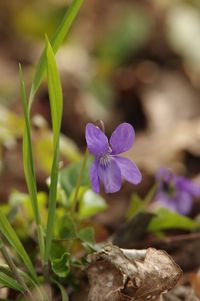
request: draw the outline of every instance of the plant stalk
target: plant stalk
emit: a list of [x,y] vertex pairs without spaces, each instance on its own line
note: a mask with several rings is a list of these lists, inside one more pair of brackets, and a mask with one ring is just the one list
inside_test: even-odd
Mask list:
[[86,165],[88,158],[89,152],[87,148],[84,155],[84,157],[83,162],[81,168],[77,181],[74,194],[72,202],[72,207],[71,211],[74,212],[76,211],[77,201],[79,191],[81,184],[81,183],[83,176]]

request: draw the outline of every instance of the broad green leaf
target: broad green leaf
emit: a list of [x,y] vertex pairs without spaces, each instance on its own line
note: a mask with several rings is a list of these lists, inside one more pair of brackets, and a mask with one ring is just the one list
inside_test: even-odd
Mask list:
[[[47,211],[46,207],[47,199],[47,194],[43,192],[39,192],[37,193],[38,205],[38,209],[39,207],[40,214],[42,221],[42,225],[44,225],[47,218]],[[35,218],[34,217],[31,210],[30,203],[30,198],[28,195],[27,198],[23,200],[23,201],[22,205],[26,215],[29,220],[31,221]]]
[[143,210],[143,202],[140,197],[136,194],[134,194],[131,198],[129,206],[127,213],[127,219],[130,220],[135,216],[138,212]]
[[165,208],[160,208],[157,212],[155,218],[154,216],[148,227],[148,231],[150,232],[154,232],[171,229],[193,230],[200,228],[200,226],[197,222],[193,220],[188,217],[180,215]]
[[[56,53],[62,43],[70,28],[83,2],[83,0],[73,0],[73,1],[69,8],[68,8],[66,13],[62,21],[53,37],[51,41],[52,48],[54,52],[55,53]],[[44,49],[39,61],[37,65],[35,75],[32,83],[31,90],[29,98],[29,106],[30,108],[35,94],[37,91],[44,76],[46,64],[46,50]]]
[[[81,162],[73,163],[69,164],[66,168],[62,169],[60,173],[60,183],[65,192],[67,197],[69,197],[69,196],[74,189],[76,185],[77,181],[77,178],[79,174],[83,161],[79,161]],[[86,165],[81,183],[81,186],[88,186],[90,185],[89,174],[89,168],[91,164],[91,160],[88,160],[87,164]]]
[[[53,156],[53,149],[52,142],[53,136],[51,131],[46,128],[41,128],[37,133],[37,139],[35,142],[33,147],[35,152],[35,157],[41,168],[48,174],[50,173],[51,169],[52,162]],[[81,159],[81,155],[75,143],[69,138],[61,134],[60,139],[60,153],[64,159],[65,157],[68,162],[76,162]]]
[[55,241],[52,242],[50,254],[50,260],[52,261],[61,257],[62,257],[62,256],[66,251],[66,249],[62,244],[55,240]]
[[83,219],[91,217],[107,209],[108,206],[107,205],[104,199],[99,195],[95,193],[90,189],[87,189],[87,190],[83,192],[82,196],[79,202],[79,208],[78,215],[80,219]]
[[24,291],[23,287],[19,284],[18,283],[13,277],[11,277],[4,273],[0,271],[0,284],[2,284],[2,285],[18,291],[22,292]]
[[153,185],[143,200],[136,194],[133,195],[131,199],[129,207],[127,212],[127,216],[128,220],[130,220],[140,212],[144,211],[152,200],[153,200],[153,198],[157,189],[157,185]]
[[[30,197],[29,195],[24,193],[20,193],[19,191],[15,191],[13,192],[12,192],[9,198],[9,204],[10,208],[9,212],[6,212],[6,215],[9,221],[15,229],[18,235],[18,237],[22,239],[27,238],[28,235],[31,235],[35,237],[35,229],[31,227],[30,231],[28,233],[26,228],[30,227],[34,220],[34,216],[31,203]],[[42,220],[42,226],[46,226],[47,216],[47,210],[46,206],[47,202],[47,197],[46,193],[40,191],[37,195],[39,211],[40,211],[40,215]]]
[[59,224],[59,239],[65,239],[70,240],[75,239],[77,238],[77,234],[76,225],[74,221],[71,216],[67,215],[60,219]]
[[51,112],[51,116],[53,128],[53,141],[54,155],[52,167],[51,172],[50,186],[48,206],[48,215],[46,236],[45,257],[45,262],[47,262],[49,258],[49,252],[50,252],[53,233],[53,229],[55,220],[55,216],[57,195],[58,174],[59,170],[59,139],[63,105],[62,90],[58,71],[56,63],[54,56],[53,50],[50,44],[47,39],[46,56],[46,61],[48,80],[48,87],[50,102]]
[[29,257],[23,246],[16,233],[8,221],[5,215],[0,211],[0,230],[5,237],[13,248],[18,254],[20,256],[26,267],[30,273],[35,282],[37,282],[37,278],[35,270]]
[[37,191],[36,179],[34,165],[32,146],[31,136],[31,132],[30,119],[27,100],[26,97],[25,87],[21,66],[19,66],[20,76],[20,88],[23,107],[25,120],[25,126],[23,138],[23,159],[24,171],[27,185],[30,196],[31,201],[34,214],[35,221],[37,225],[38,242],[39,242],[40,253],[43,259],[44,249],[44,241],[41,224],[41,219],[38,206]]
[[78,233],[78,237],[81,241],[93,244],[94,243],[95,243],[94,233],[94,229],[91,227],[84,227],[86,228],[82,228]]
[[70,270],[70,253],[66,252],[59,258],[55,259],[51,262],[52,268],[52,269],[56,275],[63,278],[68,276],[67,275],[69,274]]

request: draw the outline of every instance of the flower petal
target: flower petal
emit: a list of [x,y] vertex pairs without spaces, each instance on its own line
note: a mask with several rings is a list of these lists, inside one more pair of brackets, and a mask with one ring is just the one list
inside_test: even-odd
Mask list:
[[174,173],[169,169],[164,167],[162,167],[157,171],[156,176],[156,180],[158,181],[171,182],[169,181],[173,182],[176,177]]
[[183,191],[179,191],[181,192],[177,193],[177,208],[179,213],[183,215],[186,215],[190,213],[192,209],[193,203],[192,196],[188,193]]
[[100,191],[100,180],[98,176],[98,161],[96,160],[94,160],[91,166],[90,171],[90,180],[92,188],[94,192],[99,193]]
[[113,193],[119,191],[121,187],[122,181],[122,179],[120,169],[116,163],[112,158],[109,163],[105,166],[105,165],[98,164],[98,173],[99,177],[103,184],[106,193]]
[[138,184],[141,182],[142,176],[139,170],[135,164],[130,160],[126,158],[117,156],[115,157],[113,157],[115,161],[119,167],[121,172],[122,178],[123,178],[129,182],[134,184]]
[[183,177],[179,177],[176,182],[177,186],[178,187],[183,190],[187,192],[193,196],[196,197],[200,196],[200,185],[199,185],[191,180]]
[[90,153],[94,155],[95,156],[101,156],[107,153],[108,153],[109,149],[108,139],[105,135],[100,129],[100,128],[90,123],[89,122],[86,126],[86,131],[85,135],[88,149],[89,149]]
[[135,133],[133,127],[128,123],[123,123],[119,125],[112,134],[110,140],[110,144],[112,148],[112,154],[114,154],[114,155],[122,153],[128,150],[132,147],[134,141]]
[[172,211],[179,212],[179,207],[178,209],[177,201],[175,197],[170,197],[165,193],[161,192],[163,191],[158,191],[160,192],[157,192],[156,197],[156,201],[155,203],[162,205],[162,206],[167,208],[171,210]]

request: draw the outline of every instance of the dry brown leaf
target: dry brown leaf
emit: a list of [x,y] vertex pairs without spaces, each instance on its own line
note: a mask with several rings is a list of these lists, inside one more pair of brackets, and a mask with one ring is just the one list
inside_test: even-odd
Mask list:
[[88,301],[145,301],[147,300],[162,301],[162,294],[174,287],[180,277],[181,273],[179,266],[175,264],[171,257],[167,253],[163,251],[150,248],[146,250],[129,250],[121,249],[112,245],[108,245],[100,251],[89,256],[90,263],[88,267],[87,273],[90,285],[90,290],[88,298]]
[[155,173],[160,166],[168,166],[172,167],[176,169],[184,169],[183,162],[185,150],[196,156],[200,157],[200,120],[194,120],[190,121],[183,121],[174,126],[173,130],[171,129],[162,132],[158,132],[150,133],[138,136],[135,142],[134,146],[131,150],[127,152],[127,157],[134,160],[137,164],[145,170],[151,173]]

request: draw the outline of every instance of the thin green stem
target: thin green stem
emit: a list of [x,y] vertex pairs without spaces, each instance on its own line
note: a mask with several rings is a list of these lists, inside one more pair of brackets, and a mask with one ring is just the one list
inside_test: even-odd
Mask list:
[[6,248],[4,244],[3,238],[1,232],[0,234],[0,250],[5,260],[13,274],[16,280],[24,289],[33,301],[34,301],[34,298],[25,282],[19,273],[17,268],[9,253],[8,253]]
[[48,301],[52,301],[52,294],[50,284],[50,280],[49,271],[50,265],[49,267],[49,262],[47,263],[45,263],[43,268],[44,282],[44,283],[46,287],[46,294],[48,299],[46,300]]
[[143,208],[146,208],[152,200],[157,190],[158,186],[156,183],[155,185],[153,185],[151,189],[150,189],[148,193],[144,199],[143,204]]
[[40,223],[38,224],[37,225],[37,232],[39,247],[41,257],[42,261],[42,265],[44,265],[44,239],[42,227],[41,223]]
[[83,161],[79,175],[77,181],[74,194],[72,202],[72,212],[75,212],[76,211],[77,201],[79,191],[81,184],[81,183],[83,176],[86,165],[88,158],[89,153],[88,149],[86,149]]

